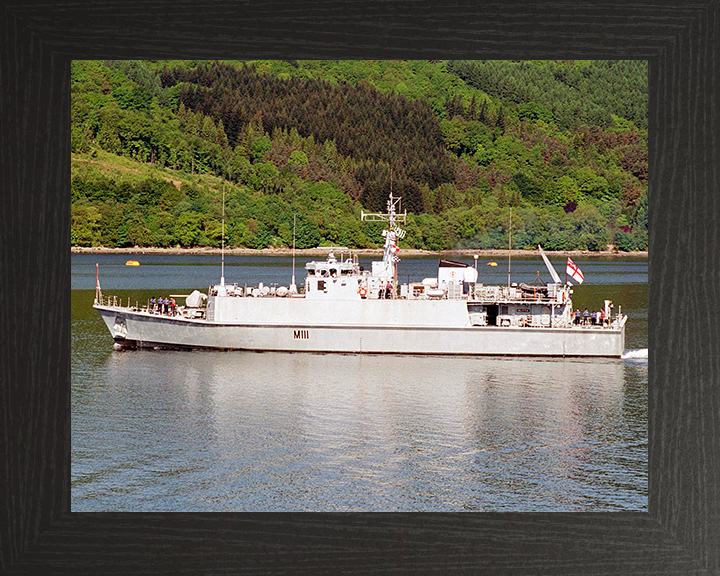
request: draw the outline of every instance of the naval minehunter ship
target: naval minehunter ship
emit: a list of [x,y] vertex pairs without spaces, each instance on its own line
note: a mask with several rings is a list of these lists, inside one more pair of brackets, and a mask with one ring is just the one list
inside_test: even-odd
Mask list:
[[114,298],[103,298],[98,278],[94,305],[108,327],[117,347],[130,348],[209,348],[266,351],[472,355],[575,356],[621,357],[624,347],[626,315],[614,314],[611,301],[605,300],[602,321],[578,322],[573,313],[571,283],[562,282],[540,246],[539,250],[554,282],[542,285],[512,284],[490,287],[478,282],[477,267],[447,260],[439,261],[437,277],[400,285],[397,280],[397,241],[405,235],[398,223],[405,223],[406,213],[399,213],[399,201],[390,194],[386,214],[362,214],[362,220],[386,221],[383,260],[372,262],[371,270],[363,270],[356,256],[344,249],[331,250],[325,260],[306,263],[307,278],[299,291],[293,277],[289,287],[246,287],[225,283],[223,262],[220,283],[210,287],[205,295],[196,289],[172,315],[161,313],[151,307],[123,306]]

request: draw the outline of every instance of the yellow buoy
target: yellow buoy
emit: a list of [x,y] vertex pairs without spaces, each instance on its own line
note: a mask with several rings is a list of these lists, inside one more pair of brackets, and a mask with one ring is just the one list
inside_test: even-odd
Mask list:
[[489,266],[497,266],[497,263],[493,261],[491,261],[486,264]]
[[125,265],[128,266],[139,266],[139,262],[135,260],[128,260],[130,261],[126,261]]

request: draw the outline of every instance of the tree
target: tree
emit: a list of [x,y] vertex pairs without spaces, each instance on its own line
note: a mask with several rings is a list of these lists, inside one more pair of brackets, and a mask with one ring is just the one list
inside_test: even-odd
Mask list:
[[[223,237],[222,228],[223,230],[222,222],[214,219],[208,219],[204,225],[204,230],[205,236],[208,240],[210,245],[216,247],[220,247],[223,241]],[[227,244],[228,240],[228,236],[226,232],[225,237],[225,243]]]
[[610,236],[607,227],[607,223],[596,207],[588,204],[579,207],[570,217],[575,227],[576,237],[576,249],[585,249],[595,251],[604,250],[610,241]]
[[101,217],[100,213],[96,207],[79,204],[72,206],[71,213],[71,244],[77,246],[90,246],[94,245],[97,239],[98,222],[100,221]]
[[92,138],[92,134],[88,123],[84,123],[82,124],[73,124],[71,127],[71,150],[74,152],[79,152],[86,153],[90,151]]
[[147,226],[144,225],[142,221],[135,221],[127,224],[127,234],[126,238],[127,242],[130,246],[139,246],[143,247],[152,245],[153,235]]
[[193,211],[189,210],[180,214],[174,227],[174,236],[182,247],[195,247],[200,239],[201,229],[201,215]]
[[294,150],[290,155],[289,160],[289,164],[296,166],[308,166],[308,158],[304,151],[298,150]]
[[648,217],[649,213],[648,208],[648,197],[647,190],[644,190],[641,195],[639,200],[637,209],[635,213],[634,222],[634,227],[638,228],[643,229],[647,232],[648,228]]
[[547,124],[553,123],[553,118],[552,113],[539,104],[531,101],[531,102],[520,104],[517,109],[518,117],[521,120],[525,119],[533,121],[541,120]]
[[119,127],[120,122],[123,117],[123,113],[116,103],[112,102],[100,110],[100,128],[97,137],[97,143],[102,149],[115,154],[120,154],[122,151],[122,142]]
[[618,250],[627,252],[632,251],[636,249],[634,240],[631,234],[630,234],[621,230],[615,234],[614,247]]
[[260,223],[257,228],[257,232],[256,232],[252,241],[251,247],[257,249],[261,249],[266,248],[269,244],[273,236],[272,231],[264,223]]
[[296,246],[299,248],[310,248],[318,246],[322,237],[320,229],[316,222],[311,219],[304,216],[301,216],[296,219]]
[[271,149],[272,145],[272,141],[266,136],[261,136],[254,139],[251,146],[252,157],[256,162],[264,159],[267,152]]
[[437,215],[445,210],[458,207],[461,203],[459,192],[454,184],[442,184],[435,192],[434,210]]
[[468,146],[468,141],[466,135],[464,123],[462,119],[457,116],[449,120],[443,120],[441,123],[445,145],[448,149],[458,154],[465,150]]
[[279,171],[271,162],[258,162],[252,166],[252,171],[248,179],[248,184],[256,190],[267,193],[277,190],[279,186]]
[[570,175],[564,175],[556,181],[555,187],[550,196],[553,204],[562,208],[570,202],[574,202],[577,203],[578,197],[578,186],[576,181]]

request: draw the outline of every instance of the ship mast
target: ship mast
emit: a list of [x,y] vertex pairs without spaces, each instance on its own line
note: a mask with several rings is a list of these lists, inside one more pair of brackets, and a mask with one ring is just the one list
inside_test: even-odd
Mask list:
[[94,304],[102,304],[102,293],[99,280],[99,263],[96,263],[96,282],[95,299]]
[[[397,288],[397,262],[400,259],[393,254],[392,262],[393,266],[393,271],[392,294],[393,300],[396,296]],[[392,214],[392,218],[389,222],[390,231],[391,230],[395,231],[396,227],[394,223],[395,210],[393,204],[392,207],[388,204],[388,214]],[[393,172],[391,168],[390,175],[390,198],[392,201],[393,183]],[[394,248],[393,252],[397,250],[397,238],[395,238],[393,246]]]
[[224,247],[225,225],[225,186],[223,181],[222,194],[222,227],[221,250],[221,286],[225,286],[224,265]]
[[398,251],[397,242],[405,236],[405,231],[398,226],[398,222],[405,223],[407,218],[407,210],[403,213],[398,213],[400,208],[401,198],[394,198],[391,190],[387,204],[387,213],[366,213],[361,210],[361,220],[374,221],[388,221],[388,228],[382,232],[385,239],[383,260],[386,271],[392,264],[393,276],[393,284],[392,297],[395,298],[397,287],[397,262],[401,259],[394,254]]
[[291,282],[289,290],[291,294],[297,294],[297,288],[295,278],[295,254],[296,232],[296,216],[294,213],[293,218],[293,241],[292,264],[292,271]]
[[510,207],[510,213],[509,236],[509,242],[508,265],[508,289],[510,288],[511,268],[511,249],[512,227],[512,207]]

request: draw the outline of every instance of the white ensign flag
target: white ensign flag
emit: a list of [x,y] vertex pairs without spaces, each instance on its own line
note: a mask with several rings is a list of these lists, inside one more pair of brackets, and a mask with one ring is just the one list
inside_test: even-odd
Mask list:
[[581,270],[574,264],[572,260],[568,257],[566,270],[566,274],[571,277],[580,284],[584,281],[584,277]]

